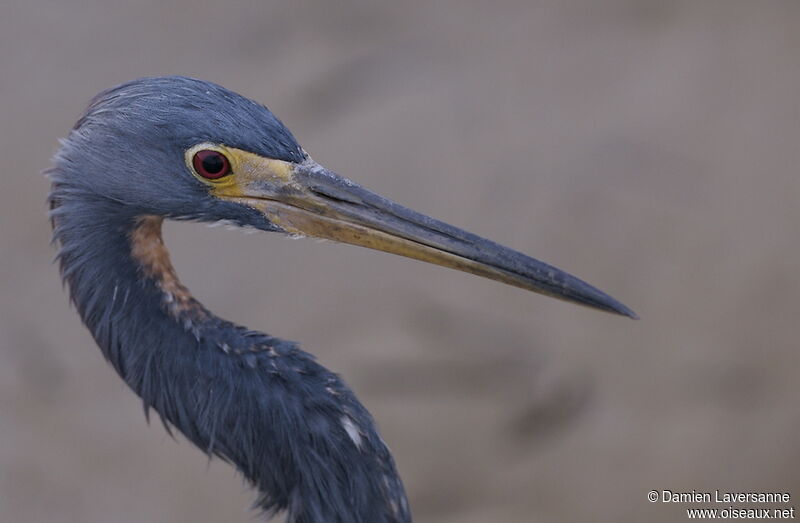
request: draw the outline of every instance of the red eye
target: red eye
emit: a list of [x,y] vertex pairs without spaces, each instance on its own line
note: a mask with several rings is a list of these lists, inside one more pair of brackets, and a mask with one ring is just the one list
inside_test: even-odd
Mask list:
[[229,161],[226,156],[219,152],[214,150],[202,150],[195,153],[192,163],[195,170],[202,177],[208,179],[218,179],[230,173],[231,170]]

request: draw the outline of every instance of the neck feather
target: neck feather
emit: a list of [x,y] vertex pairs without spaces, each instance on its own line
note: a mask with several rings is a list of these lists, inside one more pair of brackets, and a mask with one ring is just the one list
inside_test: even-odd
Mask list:
[[162,239],[162,229],[163,217],[150,215],[138,218],[130,235],[131,255],[140,267],[140,271],[145,278],[154,281],[162,294],[163,308],[175,319],[193,317],[199,320],[208,320],[209,314],[180,281],[171,263],[170,257]]
[[60,246],[58,261],[74,305],[104,354],[127,384],[142,398],[146,410],[156,410],[167,428],[175,427],[202,450],[232,463],[260,492],[257,506],[268,513],[286,510],[289,522],[410,522],[407,501],[390,453],[378,434],[372,418],[345,384],[296,345],[222,320],[203,307],[178,280],[161,237],[162,217],[134,215],[119,203],[72,193],[56,183],[50,196],[55,241]]

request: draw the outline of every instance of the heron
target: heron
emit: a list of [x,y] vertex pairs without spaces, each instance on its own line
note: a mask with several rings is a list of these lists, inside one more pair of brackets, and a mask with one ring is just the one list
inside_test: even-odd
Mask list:
[[202,451],[232,464],[258,494],[255,506],[269,518],[283,512],[289,523],[410,523],[412,515],[396,465],[371,416],[343,380],[294,343],[235,324],[209,311],[178,279],[161,234],[164,219],[217,223],[299,237],[307,236],[370,248],[462,271],[607,312],[635,318],[635,313],[616,299],[564,271],[496,243],[401,206],[316,163],[267,107],[215,84],[192,78],[174,76],[137,79],[97,94],[60,146],[47,173],[52,185],[48,200],[58,264],[72,303],[108,362],[142,401],[147,419],[154,410],[170,434],[177,430]]

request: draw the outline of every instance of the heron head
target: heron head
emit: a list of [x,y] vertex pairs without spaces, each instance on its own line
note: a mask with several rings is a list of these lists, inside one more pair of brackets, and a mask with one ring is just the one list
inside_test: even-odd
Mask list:
[[143,78],[98,94],[63,145],[57,162],[75,167],[67,182],[85,193],[118,205],[120,211],[136,216],[155,215],[171,218],[213,222],[224,220],[240,226],[333,240],[393,253],[476,274],[547,295],[635,318],[635,314],[620,302],[571,275],[525,255],[396,204],[315,163],[299,145],[289,130],[264,106],[214,84],[184,77]]

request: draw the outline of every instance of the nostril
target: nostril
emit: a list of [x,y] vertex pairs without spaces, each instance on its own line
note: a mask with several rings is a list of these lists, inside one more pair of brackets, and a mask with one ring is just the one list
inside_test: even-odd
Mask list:
[[349,192],[332,187],[316,185],[308,188],[312,193],[325,198],[328,199],[343,203],[356,204],[363,204],[362,200]]

